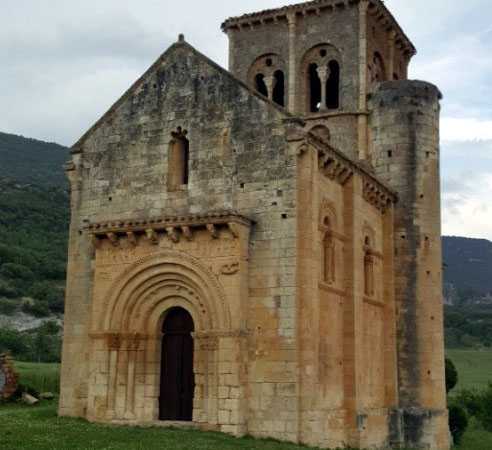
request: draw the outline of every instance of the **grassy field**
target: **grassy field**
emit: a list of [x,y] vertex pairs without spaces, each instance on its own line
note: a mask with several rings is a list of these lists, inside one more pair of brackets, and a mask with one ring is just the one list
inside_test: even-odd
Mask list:
[[[9,450],[27,448],[35,450],[42,449],[51,450],[64,449],[95,449],[122,450],[127,449],[192,450],[221,450],[225,449],[244,450],[299,450],[306,447],[267,440],[259,441],[249,438],[238,439],[218,433],[173,429],[153,428],[113,427],[90,424],[82,420],[58,418],[56,414],[56,399],[31,407],[18,404],[9,404],[0,408],[0,449]],[[447,355],[456,365],[459,376],[459,387],[483,387],[492,377],[492,351],[447,350]],[[40,364],[16,362],[15,367],[21,376],[21,382],[40,391],[59,392],[59,364]],[[492,450],[492,433],[484,431],[473,420],[464,435],[462,443],[455,450]]]
[[33,388],[39,392],[46,392],[59,393],[59,369],[60,365],[55,363],[37,363],[15,362],[14,368],[20,375],[20,384]]
[[492,350],[483,351],[473,350],[460,350],[448,349],[446,352],[446,356],[451,359],[455,365],[458,372],[458,383],[455,389],[466,388],[482,388],[486,386],[488,381],[492,381]]
[[221,450],[225,449],[244,450],[299,450],[306,447],[269,440],[258,441],[251,438],[242,438],[238,439],[219,433],[186,430],[157,428],[113,427],[90,424],[84,421],[56,417],[56,402],[45,403],[31,407],[13,404],[0,407],[0,449],[11,450],[25,449],[36,450],[95,450],[154,450]]

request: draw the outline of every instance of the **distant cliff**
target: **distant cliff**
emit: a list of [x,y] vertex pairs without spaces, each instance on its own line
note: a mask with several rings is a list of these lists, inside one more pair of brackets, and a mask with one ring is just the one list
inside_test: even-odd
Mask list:
[[444,269],[444,299],[446,304],[457,306],[463,306],[481,304],[492,304],[492,242],[484,239],[475,239],[460,237],[450,237],[446,236],[442,238]]

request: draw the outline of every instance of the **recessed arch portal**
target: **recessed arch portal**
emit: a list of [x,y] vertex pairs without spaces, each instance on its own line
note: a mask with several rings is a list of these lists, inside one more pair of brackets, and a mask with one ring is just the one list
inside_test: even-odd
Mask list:
[[157,334],[161,331],[163,313],[171,307],[180,306],[186,309],[193,318],[197,330],[228,330],[231,326],[230,314],[223,289],[211,271],[200,261],[184,253],[169,250],[150,254],[138,260],[126,269],[115,281],[105,295],[102,309],[93,322],[98,324],[96,331],[104,332]]

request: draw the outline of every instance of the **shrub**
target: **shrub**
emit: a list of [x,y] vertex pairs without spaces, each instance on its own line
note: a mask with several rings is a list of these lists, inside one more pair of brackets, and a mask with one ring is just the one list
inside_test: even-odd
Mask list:
[[445,360],[445,377],[446,393],[448,393],[456,386],[458,379],[458,374],[455,366],[451,360],[447,358]]
[[492,432],[492,384],[490,381],[487,387],[480,391],[479,400],[480,398],[480,408],[477,417],[482,426],[487,430]]
[[455,444],[459,444],[461,440],[462,436],[466,429],[468,425],[468,417],[465,409],[460,406],[456,405],[449,405],[449,427]]
[[17,310],[18,304],[16,301],[10,299],[4,298],[0,298],[0,314],[9,315],[11,315]]

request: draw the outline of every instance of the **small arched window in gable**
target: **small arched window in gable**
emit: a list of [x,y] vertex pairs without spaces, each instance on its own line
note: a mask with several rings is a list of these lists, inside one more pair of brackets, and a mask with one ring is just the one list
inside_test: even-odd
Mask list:
[[338,62],[335,60],[331,60],[328,64],[329,74],[329,78],[327,79],[326,94],[326,105],[328,109],[337,109],[339,106],[339,95],[340,73],[340,68]]
[[273,98],[272,98],[274,102],[283,107],[285,103],[284,96],[285,98],[285,85],[284,74],[282,70],[277,70],[274,74],[274,79]]
[[374,296],[374,259],[371,238],[368,236],[366,236],[364,242],[364,294],[367,296]]
[[176,131],[171,133],[172,139],[169,145],[168,160],[168,180],[170,186],[176,186],[187,185],[189,180],[189,142],[186,136],[188,130],[184,130],[179,126]]
[[310,112],[317,112],[320,110],[322,102],[321,83],[318,73],[318,65],[314,63],[310,64],[308,72],[309,84],[310,106]]
[[255,76],[255,88],[258,92],[266,97],[268,97],[268,92],[267,87],[265,81],[265,76],[260,73]]

